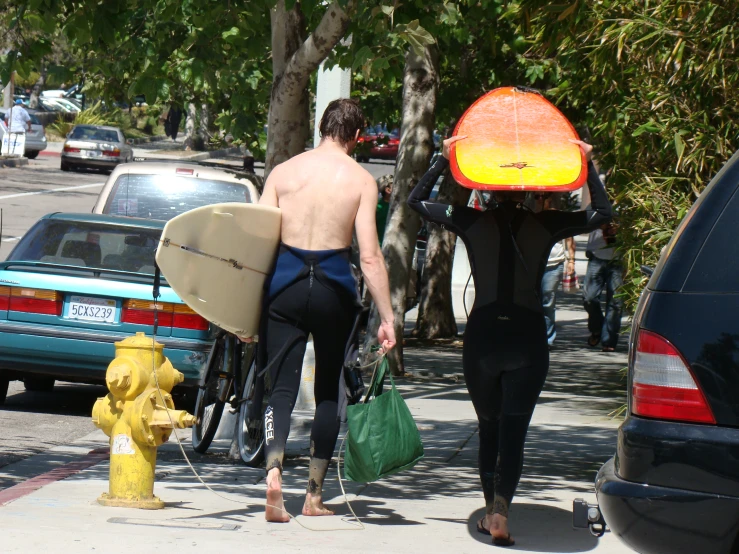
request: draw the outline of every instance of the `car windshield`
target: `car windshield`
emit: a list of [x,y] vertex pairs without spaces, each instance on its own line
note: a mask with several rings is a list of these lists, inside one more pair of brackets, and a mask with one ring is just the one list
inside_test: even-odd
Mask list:
[[8,261],[35,261],[77,267],[126,271],[154,275],[155,253],[161,233],[160,230],[108,225],[91,222],[81,222],[47,219],[39,222],[24,236],[8,257]]
[[211,204],[226,202],[238,202],[247,203],[251,201],[248,189],[245,185],[223,181],[167,175],[137,174],[124,174],[119,177],[114,184],[103,212],[118,215],[140,217],[165,221],[192,209]]
[[109,142],[118,143],[118,136],[117,132],[112,130],[98,129],[90,127],[75,127],[69,136],[70,139],[81,140],[88,140]]

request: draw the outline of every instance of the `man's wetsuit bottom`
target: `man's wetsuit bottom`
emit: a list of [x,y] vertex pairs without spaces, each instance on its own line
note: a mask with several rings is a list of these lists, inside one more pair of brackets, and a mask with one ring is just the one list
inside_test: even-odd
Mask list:
[[328,287],[321,280],[306,276],[283,289],[268,303],[260,345],[265,348],[266,362],[271,364],[265,376],[265,384],[270,393],[269,404],[265,412],[265,454],[267,471],[276,468],[282,470],[285,447],[290,427],[290,420],[300,388],[303,359],[309,333],[313,336],[315,355],[315,395],[316,409],[311,431],[311,454],[309,492],[321,495],[321,486],[336,444],[340,425],[338,413],[339,378],[343,364],[346,344],[356,317],[356,300],[342,287]]
[[497,303],[472,310],[467,324],[464,340],[463,362],[466,384],[479,421],[480,448],[479,453],[479,471],[488,514],[498,513],[506,517],[521,475],[525,440],[530,420],[547,375],[549,358],[545,321],[542,314],[511,305],[502,306]]

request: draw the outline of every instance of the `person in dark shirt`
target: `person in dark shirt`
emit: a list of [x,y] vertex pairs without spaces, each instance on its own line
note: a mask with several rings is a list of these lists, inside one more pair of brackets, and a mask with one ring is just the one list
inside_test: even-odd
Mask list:
[[540,294],[542,279],[551,248],[557,241],[598,228],[611,219],[611,206],[591,159],[592,146],[576,140],[588,160],[588,184],[592,200],[591,209],[577,212],[550,210],[534,213],[524,205],[525,192],[497,193],[485,211],[427,201],[435,182],[447,166],[452,144],[467,137],[452,137],[444,141],[442,155],[419,182],[410,195],[408,205],[423,217],[457,234],[465,243],[474,279],[476,295],[464,334],[463,363],[465,381],[479,421],[479,472],[486,503],[486,516],[477,523],[478,532],[491,535],[495,545],[509,546],[514,543],[508,530],[508,511],[522,472],[524,443],[530,420],[548,372],[549,356],[547,333]]
[[378,236],[380,244],[382,244],[386,227],[392,189],[392,182],[389,178],[385,182],[378,200],[376,215],[376,223]]

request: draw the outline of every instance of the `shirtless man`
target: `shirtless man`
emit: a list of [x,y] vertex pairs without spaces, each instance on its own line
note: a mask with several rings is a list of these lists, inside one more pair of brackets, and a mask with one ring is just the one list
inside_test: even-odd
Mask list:
[[344,350],[360,305],[349,259],[352,231],[356,230],[360,253],[360,265],[367,285],[382,317],[377,339],[385,352],[396,344],[387,274],[377,235],[375,216],[377,200],[377,186],[372,176],[350,157],[364,123],[364,116],[356,101],[341,99],[329,103],[320,123],[321,143],[316,149],[299,155],[275,167],[268,177],[260,204],[282,208],[281,246],[275,268],[268,285],[261,340],[264,356],[262,364],[272,364],[266,376],[266,383],[271,392],[269,404],[265,411],[265,451],[267,475],[267,495],[266,520],[285,523],[290,520],[284,509],[281,487],[284,451],[289,431],[291,413],[297,400],[307,336],[313,334],[316,359],[315,388],[316,409],[311,434],[311,456],[307,492],[303,512],[305,516],[333,515],[322,503],[322,486],[339,432],[338,405],[339,379],[344,360]]

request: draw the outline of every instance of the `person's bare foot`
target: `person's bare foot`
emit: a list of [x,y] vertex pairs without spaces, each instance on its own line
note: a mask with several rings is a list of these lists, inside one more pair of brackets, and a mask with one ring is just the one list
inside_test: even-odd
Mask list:
[[493,539],[493,542],[501,546],[508,546],[513,544],[514,542],[509,532],[507,518],[498,513],[487,515],[485,520],[484,525],[489,531]]
[[307,492],[302,514],[306,516],[323,516],[334,515],[334,512],[326,507],[323,503],[321,495],[314,495]]
[[278,468],[273,468],[268,472],[267,479],[267,500],[265,508],[265,519],[270,522],[278,522],[283,523],[289,521],[289,516],[284,509],[284,504],[281,487],[281,475]]

